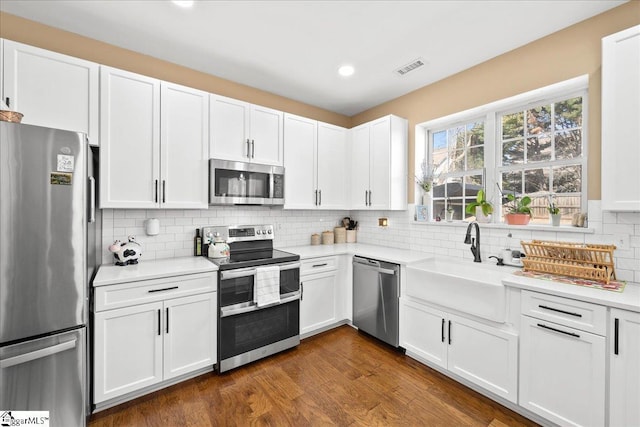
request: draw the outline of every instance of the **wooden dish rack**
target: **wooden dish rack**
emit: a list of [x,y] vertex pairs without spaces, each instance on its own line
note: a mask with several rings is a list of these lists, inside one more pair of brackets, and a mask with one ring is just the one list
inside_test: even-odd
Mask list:
[[614,267],[613,251],[616,249],[616,245],[582,244],[552,241],[534,240],[530,242],[520,242],[526,255],[522,260],[524,271],[535,271],[599,281],[606,283],[616,279]]

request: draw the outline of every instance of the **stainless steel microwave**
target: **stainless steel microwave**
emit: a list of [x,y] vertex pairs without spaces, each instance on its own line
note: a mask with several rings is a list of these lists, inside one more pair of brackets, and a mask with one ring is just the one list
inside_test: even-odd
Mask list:
[[209,205],[284,205],[284,167],[243,162],[214,159],[209,159]]

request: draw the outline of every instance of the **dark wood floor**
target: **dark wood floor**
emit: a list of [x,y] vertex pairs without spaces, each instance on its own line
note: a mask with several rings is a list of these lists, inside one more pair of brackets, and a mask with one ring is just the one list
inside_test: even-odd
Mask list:
[[207,374],[93,415],[90,422],[90,427],[159,426],[242,426],[249,425],[294,426],[321,425],[358,426],[532,426],[536,424],[437,372],[347,326],[343,326],[303,341],[299,347],[223,374]]

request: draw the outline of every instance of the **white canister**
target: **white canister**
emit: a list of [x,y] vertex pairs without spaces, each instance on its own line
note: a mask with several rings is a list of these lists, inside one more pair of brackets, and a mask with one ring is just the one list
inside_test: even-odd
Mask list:
[[159,219],[155,218],[150,218],[145,221],[145,228],[146,234],[150,236],[159,234]]

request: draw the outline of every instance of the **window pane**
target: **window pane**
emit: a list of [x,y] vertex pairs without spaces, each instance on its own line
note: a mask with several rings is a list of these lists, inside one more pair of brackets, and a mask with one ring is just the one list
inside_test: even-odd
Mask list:
[[524,163],[524,141],[521,139],[505,142],[504,141],[503,148],[503,152],[502,156],[503,160],[503,165],[521,164]]
[[477,147],[473,147],[469,149],[467,157],[467,169],[480,169],[484,167],[484,146]]
[[508,172],[503,174],[502,179],[502,188],[503,192],[520,193],[522,192],[522,173],[518,171],[519,172]]
[[555,129],[558,130],[575,128],[582,126],[582,97],[578,97],[560,102],[554,103],[555,117]]
[[550,136],[548,135],[542,135],[538,137],[528,138],[527,141],[527,161],[547,161],[551,160],[551,155],[552,151],[551,140]]
[[476,175],[470,175],[465,178],[465,183],[467,187],[466,191],[466,195],[476,196],[478,190],[482,188],[483,184],[482,179],[482,174]]
[[530,135],[536,135],[545,132],[549,132],[551,129],[551,108],[550,104],[545,106],[541,106],[531,109],[527,111],[527,133]]
[[455,178],[448,178],[446,184],[446,197],[462,197],[462,178],[457,177]]
[[534,195],[539,192],[548,192],[549,188],[549,168],[540,168],[538,169],[533,169],[525,170],[525,193],[530,196]]
[[582,147],[582,133],[581,129],[574,129],[576,130],[568,131],[556,132],[555,137],[555,141],[556,159],[567,159],[580,157],[582,153],[581,149]]
[[454,150],[450,150],[449,168],[449,172],[461,171],[465,171],[465,159],[464,150]]
[[555,200],[556,206],[560,209],[560,213],[562,216],[561,222],[569,224],[570,223],[573,215],[581,212],[581,204],[580,206],[581,198],[579,194],[577,195],[566,196],[564,195],[556,195]]
[[465,128],[461,126],[459,127],[449,129],[448,134],[448,142],[450,150],[453,149],[463,149],[465,145]]
[[433,134],[433,163],[437,171],[445,173],[448,171],[447,164],[447,155],[448,155],[446,131],[441,131]]
[[523,136],[523,112],[519,112],[511,114],[505,115],[502,118],[502,140],[510,139]]
[[581,192],[582,179],[581,172],[581,165],[573,165],[571,166],[553,167],[553,188],[555,193],[577,193]]
[[484,143],[484,122],[480,122],[467,125],[467,129],[469,144],[470,146],[483,145]]
[[445,218],[445,214],[444,216],[445,208],[445,199],[441,199],[437,200],[433,200],[433,217],[436,218],[440,217],[443,221]]

